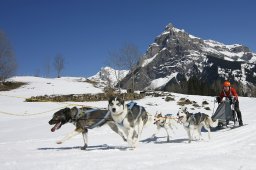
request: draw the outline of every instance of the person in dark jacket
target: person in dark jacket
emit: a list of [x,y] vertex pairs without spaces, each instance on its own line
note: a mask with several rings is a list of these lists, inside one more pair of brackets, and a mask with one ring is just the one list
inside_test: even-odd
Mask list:
[[230,99],[230,100],[233,99],[233,101],[232,101],[234,104],[234,108],[237,113],[238,120],[239,122],[239,126],[242,126],[243,124],[241,112],[239,108],[239,106],[238,95],[236,91],[232,86],[231,88],[231,83],[229,81],[225,81],[223,85],[223,88],[221,92],[217,98],[217,102],[220,103],[222,101],[223,97],[226,97]]

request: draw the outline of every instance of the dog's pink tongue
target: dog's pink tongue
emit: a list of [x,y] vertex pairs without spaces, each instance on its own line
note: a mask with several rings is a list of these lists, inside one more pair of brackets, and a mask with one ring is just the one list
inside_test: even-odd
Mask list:
[[61,122],[58,123],[57,122],[53,128],[51,128],[51,131],[53,132],[58,129],[60,128],[61,124]]

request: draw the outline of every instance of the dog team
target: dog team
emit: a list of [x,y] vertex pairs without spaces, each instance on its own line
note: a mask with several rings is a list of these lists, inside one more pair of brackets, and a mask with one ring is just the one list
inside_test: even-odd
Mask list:
[[181,107],[178,112],[177,116],[169,115],[162,115],[162,113],[156,113],[155,117],[148,113],[143,106],[140,106],[133,102],[126,104],[124,100],[120,98],[116,97],[111,97],[108,102],[108,109],[99,109],[84,107],[80,108],[76,107],[70,108],[65,108],[58,111],[54,113],[52,118],[49,122],[50,125],[54,125],[51,131],[53,132],[58,129],[63,125],[67,123],[73,123],[75,126],[75,130],[68,134],[62,139],[56,142],[60,144],[73,137],[79,134],[82,134],[84,142],[84,146],[80,148],[84,150],[88,147],[88,129],[92,129],[98,127],[100,127],[106,124],[115,132],[121,136],[123,140],[128,142],[128,146],[134,149],[137,145],[144,127],[148,124],[152,123],[153,119],[156,126],[156,132],[152,136],[152,138],[155,138],[160,129],[164,128],[167,134],[167,142],[171,141],[170,140],[170,133],[173,132],[173,128],[177,128],[178,123],[182,124],[188,135],[188,140],[189,144],[194,138],[194,132],[198,132],[199,140],[201,139],[201,130],[203,126],[208,132],[208,137],[210,140],[210,127],[216,127],[218,124],[218,120],[213,121],[208,115],[203,113],[199,113],[193,114],[188,112],[186,107]]

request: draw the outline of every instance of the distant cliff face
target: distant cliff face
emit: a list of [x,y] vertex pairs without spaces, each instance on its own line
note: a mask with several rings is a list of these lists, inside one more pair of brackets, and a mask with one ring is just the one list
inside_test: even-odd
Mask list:
[[[251,52],[249,48],[245,46],[237,44],[231,45],[227,45],[211,40],[203,40],[187,33],[183,30],[178,29],[169,24],[166,27],[164,32],[155,38],[155,42],[150,45],[144,56],[144,60],[135,70],[135,87],[137,90],[154,89],[166,89],[167,84],[169,86],[173,84],[177,85],[182,82],[187,81],[192,77],[196,77],[202,82],[210,84],[217,80],[228,80],[242,84],[245,91],[247,91],[252,87],[256,87],[256,54]],[[121,81],[121,86],[124,88],[131,88],[132,79],[131,74],[129,74]]]

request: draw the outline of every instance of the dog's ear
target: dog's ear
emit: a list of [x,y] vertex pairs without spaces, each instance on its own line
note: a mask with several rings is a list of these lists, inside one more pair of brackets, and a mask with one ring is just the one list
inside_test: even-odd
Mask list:
[[110,96],[108,102],[109,103],[111,103],[115,98],[116,97]]
[[116,100],[121,104],[124,105],[124,96],[122,95],[117,97],[116,96]]
[[183,110],[186,112],[187,111],[187,107],[183,106],[182,109]]
[[71,109],[67,107],[63,109],[63,112],[66,117],[70,117],[69,116]]
[[120,99],[120,102],[123,106],[125,102],[124,103],[124,99]]
[[121,94],[121,97],[120,95],[119,99],[120,102],[123,106],[125,102],[124,103],[125,99],[125,95],[123,94]]
[[69,110],[74,111],[78,111],[78,108],[77,107],[73,107]]
[[63,111],[65,112],[70,111],[70,108],[66,107],[66,109],[65,107]]

